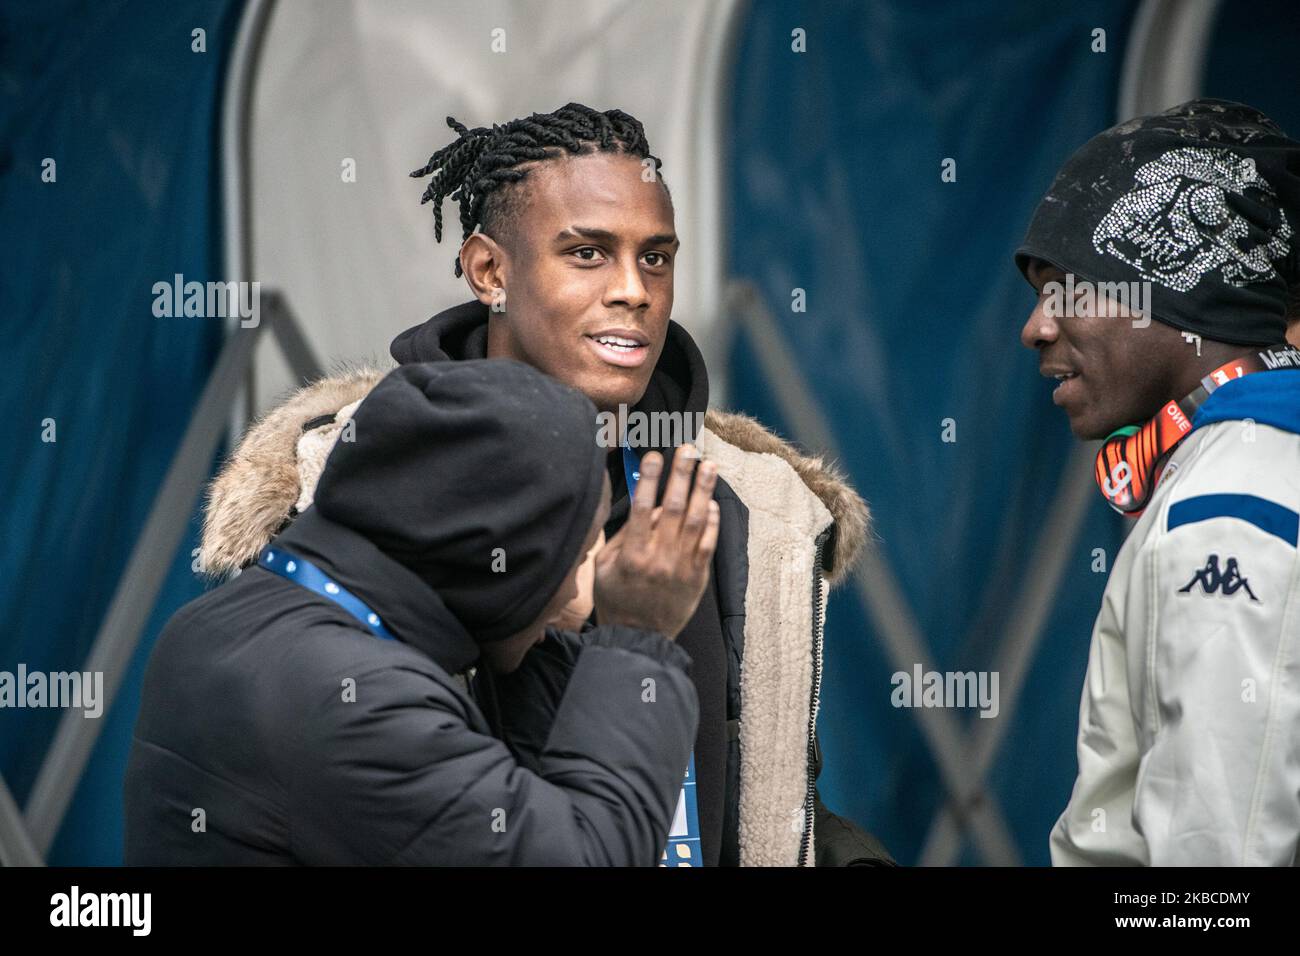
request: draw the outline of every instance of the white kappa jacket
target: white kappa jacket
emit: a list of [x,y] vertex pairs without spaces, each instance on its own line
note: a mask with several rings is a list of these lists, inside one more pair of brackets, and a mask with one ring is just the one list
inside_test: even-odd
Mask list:
[[1079,772],[1069,803],[1049,836],[1053,865],[1294,865],[1300,836],[1300,563],[1297,559],[1297,531],[1300,524],[1300,370],[1261,371],[1229,382],[1212,393],[1193,419],[1194,429],[1174,453],[1146,509],[1116,558],[1094,628],[1080,710],[1077,748]]

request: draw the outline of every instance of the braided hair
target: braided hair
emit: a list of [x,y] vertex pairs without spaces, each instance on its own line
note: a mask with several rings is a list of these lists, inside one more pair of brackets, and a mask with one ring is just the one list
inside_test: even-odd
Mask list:
[[[458,203],[464,240],[478,227],[494,238],[518,210],[518,198],[511,189],[497,190],[501,185],[517,183],[526,177],[525,163],[564,155],[602,152],[623,153],[653,161],[657,175],[663,163],[650,153],[641,122],[621,110],[598,111],[577,103],[570,103],[551,113],[532,115],[499,125],[469,129],[448,115],[446,124],[459,134],[456,141],[434,153],[426,165],[410,173],[414,179],[433,174],[420,203],[434,202],[435,238],[441,242],[443,227],[442,201],[448,197]],[[457,278],[463,274],[458,255],[453,269]]]

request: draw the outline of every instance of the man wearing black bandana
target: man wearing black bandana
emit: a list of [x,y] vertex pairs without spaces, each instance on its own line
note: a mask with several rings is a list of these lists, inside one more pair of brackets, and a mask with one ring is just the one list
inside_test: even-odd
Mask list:
[[1035,212],[1015,261],[1040,296],[1020,335],[1023,345],[1038,352],[1041,373],[1059,381],[1052,397],[1081,439],[1105,439],[1097,463],[1098,486],[1115,509],[1137,520],[1113,566],[1094,629],[1080,711],[1077,778],[1071,798],[1050,836],[1055,865],[1294,865],[1300,836],[1300,454],[1300,352],[1286,344],[1288,314],[1300,277],[1300,146],[1254,108],[1203,98],[1121,124],[1086,142],[1065,164]]

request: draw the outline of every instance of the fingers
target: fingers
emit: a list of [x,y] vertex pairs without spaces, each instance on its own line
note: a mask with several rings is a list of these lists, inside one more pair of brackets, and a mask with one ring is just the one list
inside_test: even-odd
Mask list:
[[695,552],[700,538],[706,526],[717,475],[717,466],[715,462],[706,461],[701,463],[696,472],[694,486],[688,507],[681,523],[681,539],[679,545],[682,551],[689,555]]
[[709,500],[704,529],[694,554],[694,561],[697,570],[706,567],[710,564],[717,545],[720,525],[720,507],[716,501]]
[[634,493],[627,522],[598,554],[594,595],[597,617],[603,623],[625,623],[658,631],[673,640],[694,611],[707,584],[720,533],[720,507],[713,497],[719,476],[716,462],[701,462],[699,452],[689,444],[677,450],[660,507],[655,505],[664,463],[661,453],[647,452],[641,463],[641,478]]
[[672,472],[663,496],[663,511],[655,535],[656,540],[675,541],[679,534],[687,511],[694,467],[701,455],[693,445],[687,444],[677,449],[673,459]]
[[682,568],[694,565],[703,552],[705,562],[711,559],[718,533],[718,506],[713,500],[718,474],[716,462],[700,461],[701,456],[693,445],[684,445],[676,452],[661,506],[655,507],[656,490],[663,467],[663,457],[657,452],[647,452],[641,463],[641,478],[634,494],[628,520],[620,531],[605,550],[611,552],[607,557],[612,559],[621,552],[636,561],[673,563],[680,560]]
[[658,452],[653,451],[646,454],[640,462],[640,478],[637,482],[627,521],[617,537],[622,538],[623,549],[637,554],[646,547],[650,538],[658,484],[663,465],[663,456]]

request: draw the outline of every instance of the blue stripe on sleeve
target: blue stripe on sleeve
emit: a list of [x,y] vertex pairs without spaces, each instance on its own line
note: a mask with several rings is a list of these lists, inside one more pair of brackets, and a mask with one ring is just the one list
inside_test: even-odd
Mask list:
[[1254,495],[1238,494],[1211,494],[1191,498],[1173,503],[1168,511],[1167,530],[1171,531],[1180,526],[1221,517],[1236,518],[1250,523],[1269,534],[1275,535],[1295,548],[1300,532],[1300,514],[1277,503]]

